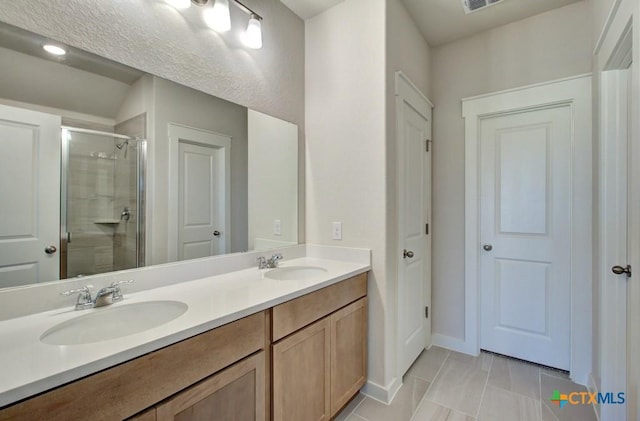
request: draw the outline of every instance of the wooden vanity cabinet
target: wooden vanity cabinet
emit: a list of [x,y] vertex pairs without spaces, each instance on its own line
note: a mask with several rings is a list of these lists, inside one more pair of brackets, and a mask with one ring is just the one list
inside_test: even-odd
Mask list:
[[304,420],[325,421],[331,418],[330,397],[330,320],[325,318],[298,332],[287,337],[272,347],[273,361],[273,419],[278,421],[283,420]]
[[331,371],[330,375],[331,411],[332,416],[337,414],[366,383],[367,367],[367,298],[365,297],[334,313],[330,317],[331,338],[330,349]]
[[211,420],[216,419],[230,421],[235,420],[240,421],[265,420],[265,353],[262,351],[206,379],[156,406],[156,421],[188,421]]
[[[130,417],[144,421],[154,420],[153,410],[136,415],[147,408],[155,406],[166,399],[172,397],[214,374],[222,374],[227,367],[237,367],[235,363],[249,356],[258,355],[264,360],[264,354],[258,352],[265,349],[267,341],[267,312],[260,312],[217,328],[52,390],[0,410],[0,420],[27,420],[38,419],[50,421],[91,420],[121,420]],[[264,393],[258,403],[264,403]]]
[[[274,342],[272,346],[273,409],[273,421],[330,420],[359,391],[366,381],[367,347],[367,318],[366,273],[275,307],[272,312]],[[306,323],[303,328],[298,329],[302,323]]]

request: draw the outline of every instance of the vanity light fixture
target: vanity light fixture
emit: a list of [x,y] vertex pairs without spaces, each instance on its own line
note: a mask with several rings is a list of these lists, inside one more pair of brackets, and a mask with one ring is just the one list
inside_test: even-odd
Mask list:
[[250,16],[246,32],[242,34],[241,38],[247,47],[254,49],[258,49],[262,48],[262,37],[261,22],[263,18],[238,0],[164,0],[169,4],[178,9],[187,9],[186,3],[192,3],[195,5],[203,7],[203,19],[208,27],[218,32],[226,32],[230,30],[231,26],[229,2],[233,2],[236,6]]
[[252,13],[250,18],[246,32],[244,35],[244,42],[249,48],[258,49],[262,48],[262,36],[260,18],[256,14]]
[[66,54],[66,50],[63,48],[59,46],[51,44],[45,44],[44,46],[43,44],[43,49],[47,52],[53,55],[60,56],[62,56]]
[[212,29],[218,32],[226,32],[230,30],[231,26],[229,5],[228,0],[215,0],[213,7],[207,6],[203,12],[203,18],[206,24]]

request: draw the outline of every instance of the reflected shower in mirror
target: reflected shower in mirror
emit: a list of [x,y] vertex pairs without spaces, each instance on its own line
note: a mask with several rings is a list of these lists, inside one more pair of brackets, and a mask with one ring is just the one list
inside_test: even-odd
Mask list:
[[62,130],[61,205],[60,278],[68,278],[133,268],[144,265],[144,202],[140,199],[144,193],[146,141],[141,138],[63,126]]
[[[3,222],[0,226],[0,288],[172,262],[180,260],[298,244],[298,126],[242,106],[65,45],[66,55],[52,56],[41,47],[52,40],[0,22],[0,150],[2,157],[0,195],[11,199],[0,206]],[[17,247],[16,238],[26,239]]]

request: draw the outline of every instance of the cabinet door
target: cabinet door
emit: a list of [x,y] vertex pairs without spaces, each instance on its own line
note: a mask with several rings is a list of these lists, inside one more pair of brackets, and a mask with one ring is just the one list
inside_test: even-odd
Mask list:
[[156,407],[157,413],[157,421],[208,421],[212,420],[237,421],[265,421],[265,353],[262,351],[249,357],[179,393]]
[[288,337],[273,345],[273,409],[274,421],[283,421],[287,420],[298,421],[321,421],[330,419],[330,400],[329,393],[330,359],[329,352],[330,330],[329,316]]
[[367,354],[367,298],[365,297],[334,313],[330,316],[331,330],[331,381],[331,416],[335,415],[363,386],[366,382]]

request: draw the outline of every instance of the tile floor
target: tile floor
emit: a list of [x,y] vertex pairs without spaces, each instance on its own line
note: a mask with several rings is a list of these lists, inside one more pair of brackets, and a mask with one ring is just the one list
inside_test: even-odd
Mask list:
[[527,421],[597,421],[592,406],[567,405],[561,409],[549,400],[554,390],[559,390],[563,393],[574,391],[586,391],[585,387],[572,382],[565,373],[483,352],[479,357],[473,357],[433,346],[429,351],[424,351],[405,376],[404,383],[390,406],[359,394],[337,417],[336,421]]

